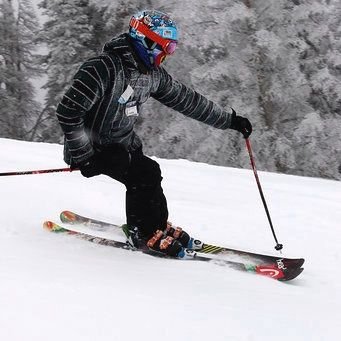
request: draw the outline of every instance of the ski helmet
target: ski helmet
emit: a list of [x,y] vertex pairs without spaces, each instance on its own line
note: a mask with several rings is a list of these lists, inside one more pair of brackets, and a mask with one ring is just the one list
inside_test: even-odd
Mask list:
[[162,12],[154,10],[145,10],[140,12],[139,12],[131,17],[129,25],[129,34],[137,44],[137,51],[141,54],[148,57],[147,63],[151,66],[158,66],[163,62],[167,55],[170,55],[174,53],[177,45],[178,37],[178,31],[175,22],[166,14]]

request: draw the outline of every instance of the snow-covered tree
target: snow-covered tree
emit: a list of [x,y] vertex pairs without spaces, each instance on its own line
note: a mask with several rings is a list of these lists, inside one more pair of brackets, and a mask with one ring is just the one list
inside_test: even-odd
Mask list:
[[39,112],[39,107],[37,103],[34,99],[34,88],[31,82],[33,78],[39,75],[40,70],[35,53],[36,46],[35,39],[39,29],[39,23],[29,0],[20,0],[15,3],[10,0],[4,0],[0,2],[0,113],[0,120],[1,124],[0,128],[1,136],[28,140],[32,139],[32,134]]
[[[162,1],[156,7],[172,15],[178,24],[180,37],[179,46],[175,54],[166,61],[165,66],[170,73],[177,79],[192,87],[205,96],[221,105],[229,111],[232,106],[241,114],[253,118],[254,98],[258,96],[253,91],[255,86],[249,70],[244,66],[240,67],[242,62],[250,57],[251,52],[248,45],[250,13],[242,3],[236,2],[211,1],[204,4],[185,1],[176,4]],[[141,124],[141,134],[146,146],[146,151],[151,154],[166,157],[175,158],[179,157],[219,164],[234,166],[240,166],[245,159],[238,158],[244,143],[240,138],[239,134],[233,131],[222,131],[206,126],[172,111],[157,103],[149,102],[144,113],[146,118]]]
[[[170,59],[166,67],[176,78],[192,86],[208,97],[226,107],[232,106],[242,115],[247,116],[253,124],[254,131],[251,137],[259,169],[316,176],[324,174],[323,167],[312,170],[310,160],[320,157],[321,165],[325,160],[322,154],[335,161],[326,173],[327,177],[341,178],[341,144],[340,139],[331,140],[335,130],[330,123],[340,119],[341,105],[340,66],[341,45],[339,35],[341,8],[337,0],[277,1],[230,1],[212,0],[204,4],[184,1],[176,5],[161,1],[157,6],[172,14],[179,24],[180,32],[180,44],[175,56]],[[145,139],[147,153],[164,157],[184,157],[200,161],[246,168],[249,163],[242,140],[234,131],[222,132],[200,125],[156,104],[147,104],[146,118],[141,125],[141,134]],[[315,127],[316,133],[307,134],[307,118],[312,113],[321,119],[312,122],[330,133],[321,132],[319,127]],[[313,134],[315,143],[313,148],[301,148],[310,143]]]
[[[123,32],[128,32],[129,17],[140,9],[157,9],[168,13],[177,21],[180,35],[179,46],[174,56],[168,58],[165,65],[170,74],[227,109],[232,106],[239,114],[250,118],[254,128],[251,138],[258,169],[341,179],[341,144],[337,123],[340,119],[341,106],[340,69],[341,42],[339,36],[341,9],[339,0],[240,0],[226,1],[222,0],[194,1],[145,0],[138,2],[131,0],[120,1],[98,0],[81,1],[44,0],[41,4],[49,18],[41,35],[48,46],[50,52],[45,59],[48,75],[48,95],[41,121],[46,123],[44,139],[57,142],[61,135],[55,117],[55,107],[70,82],[79,64],[92,55],[99,52],[104,42]],[[170,158],[182,158],[237,167],[250,167],[242,136],[234,131],[220,131],[194,121],[151,100],[145,104],[137,129],[144,142],[146,154]]]
[[44,114],[41,119],[41,127],[44,140],[52,141],[61,140],[62,134],[56,119],[55,114],[56,107],[62,96],[70,85],[73,76],[82,62],[93,55],[98,52],[98,46],[94,46],[95,39],[94,34],[94,24],[96,20],[97,9],[90,5],[89,0],[77,0],[73,1],[55,0],[45,0],[40,3],[40,7],[44,9],[44,13],[48,18],[40,35],[40,40],[46,44],[49,52],[44,58],[48,80],[45,86],[47,90],[47,94],[44,111]]
[[[275,2],[261,1],[254,1],[250,7],[256,15],[253,49],[258,57],[253,66],[256,70],[259,89],[259,103],[262,110],[263,126],[274,137],[269,141],[269,134],[261,135],[259,142],[260,149],[270,151],[275,161],[273,168],[269,163],[261,162],[265,169],[272,169],[282,172],[297,173],[304,169],[311,175],[323,174],[322,168],[326,170],[325,175],[329,177],[332,172],[337,179],[341,176],[334,162],[332,167],[312,167],[311,160],[320,158],[320,165],[328,159],[333,160],[341,164],[341,156],[336,153],[340,147],[340,140],[333,143],[331,137],[337,126],[326,134],[328,121],[340,117],[341,107],[341,92],[339,72],[340,61],[337,57],[341,51],[338,29],[340,20],[341,7],[337,1],[309,0],[305,1],[292,1],[280,0]],[[326,148],[328,140],[332,144]],[[312,136],[315,143],[312,149]]]

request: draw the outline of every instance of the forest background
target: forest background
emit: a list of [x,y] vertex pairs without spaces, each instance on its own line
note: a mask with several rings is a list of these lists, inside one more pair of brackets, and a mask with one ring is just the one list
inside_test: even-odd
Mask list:
[[[71,83],[72,77],[81,63],[100,52],[104,42],[127,30],[130,16],[142,8],[158,9],[171,15],[178,24],[180,35],[179,45],[175,55],[166,61],[165,66],[172,76],[226,108],[233,107],[239,114],[249,118],[255,128],[251,138],[258,169],[268,171],[341,180],[341,2],[337,0],[205,0],[192,1],[146,0],[141,1],[79,0],[0,0],[0,137],[23,140],[63,143],[62,133],[55,116],[55,109],[61,97]],[[241,135],[236,132],[217,130],[190,119],[165,107],[151,99],[145,105],[136,129],[143,141],[145,154],[166,158],[181,158],[213,164],[242,168],[250,167]]]

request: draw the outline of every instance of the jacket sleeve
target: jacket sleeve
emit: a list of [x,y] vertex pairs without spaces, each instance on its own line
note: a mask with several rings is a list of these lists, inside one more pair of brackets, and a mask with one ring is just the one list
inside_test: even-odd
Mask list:
[[227,112],[219,106],[202,95],[178,81],[172,79],[165,69],[159,67],[158,78],[159,83],[156,89],[151,96],[163,104],[187,116],[219,129],[226,129],[230,127],[231,123],[231,114]]
[[87,131],[85,128],[85,119],[88,112],[93,106],[104,94],[109,82],[110,72],[103,59],[97,58],[85,62],[79,69],[75,75],[71,87],[67,90],[59,104],[56,111],[57,117],[65,136],[65,142],[72,158],[72,163],[76,165],[84,161],[93,155],[94,151]]

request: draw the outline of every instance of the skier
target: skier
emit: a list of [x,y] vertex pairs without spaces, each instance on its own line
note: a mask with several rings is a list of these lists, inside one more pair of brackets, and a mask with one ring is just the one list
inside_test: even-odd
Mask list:
[[233,129],[242,133],[246,139],[252,133],[252,126],[248,119],[237,115],[234,110],[230,113],[192,89],[173,79],[161,65],[167,57],[175,52],[178,40],[178,32],[176,24],[167,14],[154,10],[145,10],[132,16],[129,25],[129,33],[122,34],[105,44],[101,54],[84,62],[75,75],[71,86],[63,97],[57,108],[57,117],[65,136],[64,159],[72,168],[79,168],[83,176],[89,178],[100,174],[104,174],[124,184],[126,188],[126,216],[127,222],[125,230],[130,244],[136,247],[146,247],[176,257],[183,257],[185,248],[199,249],[203,244],[193,239],[180,228],[175,228],[167,222],[168,216],[167,202],[161,184],[162,178],[159,164],[142,153],[142,143],[134,130],[134,125],[140,112],[141,104],[151,97],[185,115],[219,129]]

